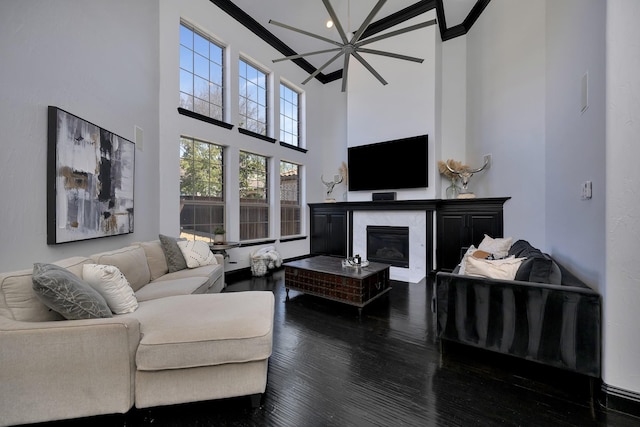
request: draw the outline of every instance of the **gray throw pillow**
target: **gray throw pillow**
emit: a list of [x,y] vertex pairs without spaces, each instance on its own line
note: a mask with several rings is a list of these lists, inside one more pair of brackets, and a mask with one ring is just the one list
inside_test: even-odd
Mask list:
[[34,293],[49,308],[59,313],[68,320],[112,317],[112,313],[104,298],[88,284],[65,268],[53,264],[35,263],[32,277]]
[[167,262],[168,268],[169,273],[179,271],[187,268],[187,264],[185,259],[177,243],[178,240],[187,240],[185,239],[181,239],[160,234],[159,237],[164,254]]

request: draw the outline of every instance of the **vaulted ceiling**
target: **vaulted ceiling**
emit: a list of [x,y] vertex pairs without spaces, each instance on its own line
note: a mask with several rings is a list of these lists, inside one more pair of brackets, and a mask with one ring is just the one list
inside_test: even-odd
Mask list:
[[[211,2],[236,19],[280,52],[283,57],[317,51],[331,47],[328,42],[268,23],[272,20],[339,42],[340,37],[335,27],[328,29],[325,24],[330,17],[322,0],[267,0],[263,1],[247,0],[211,0]],[[389,30],[396,30],[402,27],[401,23],[416,17],[418,22],[428,21],[420,16],[435,9],[440,34],[443,41],[466,34],[487,5],[491,0],[390,0],[383,5],[361,39]],[[330,0],[330,3],[346,33],[355,33],[379,0]],[[314,72],[326,62],[334,54],[326,53],[292,60],[310,74]],[[319,81],[327,83],[341,78],[343,61],[337,60],[316,76]],[[412,55],[410,51],[402,54]]]

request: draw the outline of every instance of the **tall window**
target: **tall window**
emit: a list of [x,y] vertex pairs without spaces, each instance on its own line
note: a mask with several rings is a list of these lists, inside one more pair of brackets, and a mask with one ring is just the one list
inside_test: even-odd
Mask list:
[[255,67],[240,59],[239,64],[239,127],[258,134],[267,136],[267,75]]
[[240,197],[240,240],[249,240],[269,237],[269,204],[268,171],[268,158],[260,155],[245,152],[241,151],[239,165]]
[[180,216],[181,236],[191,240],[203,240],[212,241],[215,228],[224,226],[224,180],[223,147],[217,145],[187,137],[181,137],[180,146]]
[[300,220],[301,216],[300,195],[300,166],[289,162],[281,161],[280,166],[280,193],[281,215],[281,236],[288,236],[300,234],[301,225]]
[[299,146],[299,94],[291,88],[281,82],[280,87],[280,141],[293,146]]
[[204,35],[198,32],[191,26],[183,22],[180,26],[180,107],[221,121],[223,120],[223,56],[224,49]]

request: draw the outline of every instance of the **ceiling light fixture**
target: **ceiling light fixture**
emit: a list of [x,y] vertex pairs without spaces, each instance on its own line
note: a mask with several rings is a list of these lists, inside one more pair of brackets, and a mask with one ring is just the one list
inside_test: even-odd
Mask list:
[[342,92],[346,91],[348,76],[349,58],[353,56],[373,75],[385,86],[387,82],[359,53],[366,53],[415,62],[422,63],[424,59],[378,50],[364,48],[365,45],[432,25],[437,21],[432,20],[387,33],[382,35],[361,40],[362,36],[375,16],[386,2],[386,0],[379,0],[353,36],[349,40],[329,0],[322,0],[324,5],[328,12],[332,21],[339,33],[342,42],[337,42],[328,38],[272,20],[268,23],[290,30],[324,41],[337,46],[334,48],[294,55],[272,60],[276,62],[297,59],[307,56],[337,51],[339,52],[301,83],[305,84],[319,74],[328,66],[340,57],[344,56]]
[[332,20],[330,19],[328,20],[327,20],[326,24],[326,28],[330,29],[330,28],[334,27],[332,26],[334,25]]

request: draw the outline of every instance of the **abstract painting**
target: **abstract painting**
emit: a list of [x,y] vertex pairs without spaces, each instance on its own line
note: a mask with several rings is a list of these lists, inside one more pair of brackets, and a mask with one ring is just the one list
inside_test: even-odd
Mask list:
[[65,111],[56,107],[49,106],[48,112],[47,229],[47,244],[55,244],[132,233],[134,221],[134,182],[135,148],[134,143]]

